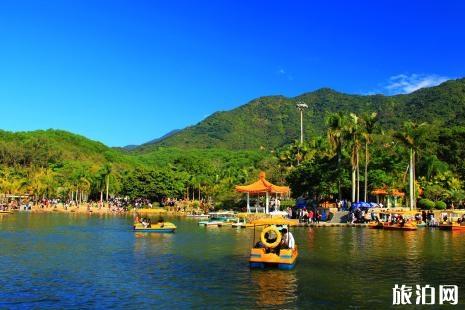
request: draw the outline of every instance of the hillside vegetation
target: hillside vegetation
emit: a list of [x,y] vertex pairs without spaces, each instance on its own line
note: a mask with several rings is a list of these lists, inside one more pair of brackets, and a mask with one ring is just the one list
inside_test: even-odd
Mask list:
[[[129,150],[121,148],[110,148],[101,143],[62,130],[49,130],[14,133],[0,130],[0,194],[29,194],[34,201],[44,197],[81,200],[106,198],[106,191],[111,196],[143,197],[159,201],[166,197],[205,199],[216,203],[216,207],[237,205],[241,196],[234,193],[234,185],[247,183],[255,180],[260,170],[264,170],[271,181],[280,184],[286,183],[291,186],[293,197],[305,193],[325,199],[345,198],[353,200],[374,199],[369,193],[375,188],[397,189],[407,193],[408,181],[409,154],[414,151],[416,191],[432,201],[444,200],[449,204],[461,204],[465,198],[464,186],[465,174],[465,79],[446,82],[439,86],[420,90],[409,95],[387,96],[363,96],[342,94],[329,89],[323,89],[292,98],[278,96],[262,97],[231,111],[216,113],[197,125],[172,133],[164,138]],[[298,102],[306,102],[310,107],[305,113],[305,144],[294,143],[299,136],[300,116],[294,105]],[[351,197],[355,187],[356,198]]]
[[[362,114],[366,112],[377,112],[379,117],[379,124],[385,129],[394,129],[402,125],[404,121],[411,120],[419,123],[424,122],[435,122],[439,124],[456,125],[465,125],[465,79],[448,81],[436,87],[422,89],[407,95],[388,96],[380,95],[367,96],[343,94],[330,89],[322,89],[291,98],[280,96],[261,97],[230,111],[224,112],[217,112],[198,124],[184,129],[156,142],[151,145],[172,146],[184,148],[216,148],[239,149],[257,149],[264,147],[270,150],[290,143],[299,138],[300,132],[300,114],[294,105],[298,102],[305,102],[309,107],[304,116],[305,136],[309,137],[324,134],[326,129],[324,121],[328,114],[336,112]],[[138,151],[150,151],[150,144],[142,146]]]

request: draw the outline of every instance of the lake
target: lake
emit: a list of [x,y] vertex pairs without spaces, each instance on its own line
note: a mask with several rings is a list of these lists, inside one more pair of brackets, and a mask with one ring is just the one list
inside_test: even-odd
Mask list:
[[[132,231],[132,217],[61,214],[41,214],[17,213],[9,215],[0,215],[0,308],[176,308],[265,308],[288,309],[315,308],[319,309],[354,308],[387,308],[392,306],[392,289],[395,284],[436,286],[465,283],[465,234],[426,229],[410,232],[373,230],[355,227],[295,228],[293,232],[299,248],[299,256],[296,268],[292,271],[270,270],[250,270],[248,264],[249,249],[253,242],[253,229],[217,228],[199,227],[194,219],[170,218],[179,227],[175,234],[136,233]],[[462,291],[458,291],[461,305],[463,305]]]

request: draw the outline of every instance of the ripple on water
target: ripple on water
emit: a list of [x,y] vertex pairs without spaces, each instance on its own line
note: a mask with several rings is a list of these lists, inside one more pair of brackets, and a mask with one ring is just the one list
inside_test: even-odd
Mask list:
[[131,219],[126,217],[106,217],[57,214],[15,214],[0,221],[0,276],[2,280],[0,294],[0,307],[15,308],[141,308],[262,308],[283,309],[306,308],[357,308],[361,306],[368,308],[384,308],[391,304],[391,290],[394,284],[462,284],[465,279],[465,268],[463,264],[465,235],[425,229],[414,232],[392,232],[355,228],[295,228],[294,233],[301,254],[294,271],[268,270],[250,270],[247,263],[250,246],[253,242],[252,229],[237,230],[227,227],[213,229],[198,227],[195,221],[173,219],[178,227],[176,234],[159,234],[135,233],[131,231]]

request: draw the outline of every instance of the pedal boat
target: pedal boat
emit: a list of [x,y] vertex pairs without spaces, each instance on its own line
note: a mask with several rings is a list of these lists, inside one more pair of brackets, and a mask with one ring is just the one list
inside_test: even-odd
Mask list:
[[372,222],[368,224],[368,228],[373,229],[383,229],[384,227],[383,223],[381,222]]
[[244,222],[235,222],[237,223],[232,223],[232,225],[231,226],[235,228],[253,228],[254,226],[253,224]]
[[[295,266],[298,255],[297,245],[295,245],[294,249],[280,249],[278,254],[273,251],[279,246],[282,238],[282,235],[278,228],[286,227],[287,229],[295,223],[287,219],[278,219],[261,219],[251,222],[254,226],[254,246],[251,250],[249,260],[250,268],[255,268],[276,267],[283,270],[292,270]],[[265,248],[255,248],[255,229],[260,226],[264,227],[261,233],[261,241],[265,246]],[[265,233],[275,233],[277,237],[276,241],[271,244],[268,243],[265,237]]]
[[212,220],[208,221],[200,221],[199,220],[198,225],[208,227],[208,226],[212,226],[221,227],[221,226],[226,223],[223,221],[219,221]]
[[208,219],[210,216],[207,214],[189,214],[185,217],[191,218],[200,219]]
[[200,221],[199,220],[198,225],[207,227],[210,226],[214,226],[218,227],[225,226],[231,226],[233,222],[237,221],[237,219],[233,211],[225,211],[223,212],[213,212],[209,213],[210,219],[207,221]]
[[397,224],[384,223],[383,226],[384,226],[383,229],[388,230],[395,230],[408,231],[412,231],[417,230],[417,224],[414,222],[407,222],[403,225],[399,224],[395,223]]
[[176,227],[173,223],[167,222],[159,222],[161,223],[156,223],[152,224],[148,227],[147,228],[142,225],[142,223],[135,223],[133,229],[138,232],[145,232],[166,233],[174,233],[176,229]]
[[237,218],[235,222],[233,222],[231,226],[234,228],[253,228],[254,226],[254,224],[253,224],[247,220],[248,218],[248,214],[246,213],[241,213],[237,215]]
[[439,224],[439,228],[440,230],[457,231],[465,231],[465,225],[462,225],[458,223],[443,222]]
[[448,215],[446,220],[443,219],[439,224],[439,229],[441,230],[456,231],[465,231],[465,214],[463,211],[455,210],[448,210],[444,212]]

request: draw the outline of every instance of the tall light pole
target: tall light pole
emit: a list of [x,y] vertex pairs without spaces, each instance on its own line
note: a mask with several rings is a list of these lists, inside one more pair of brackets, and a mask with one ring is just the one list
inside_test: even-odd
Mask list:
[[303,114],[304,110],[308,108],[308,105],[302,102],[298,102],[296,105],[297,109],[300,111],[301,121],[301,129],[300,144],[303,145],[304,138],[303,137],[303,131],[304,133],[303,124]]

